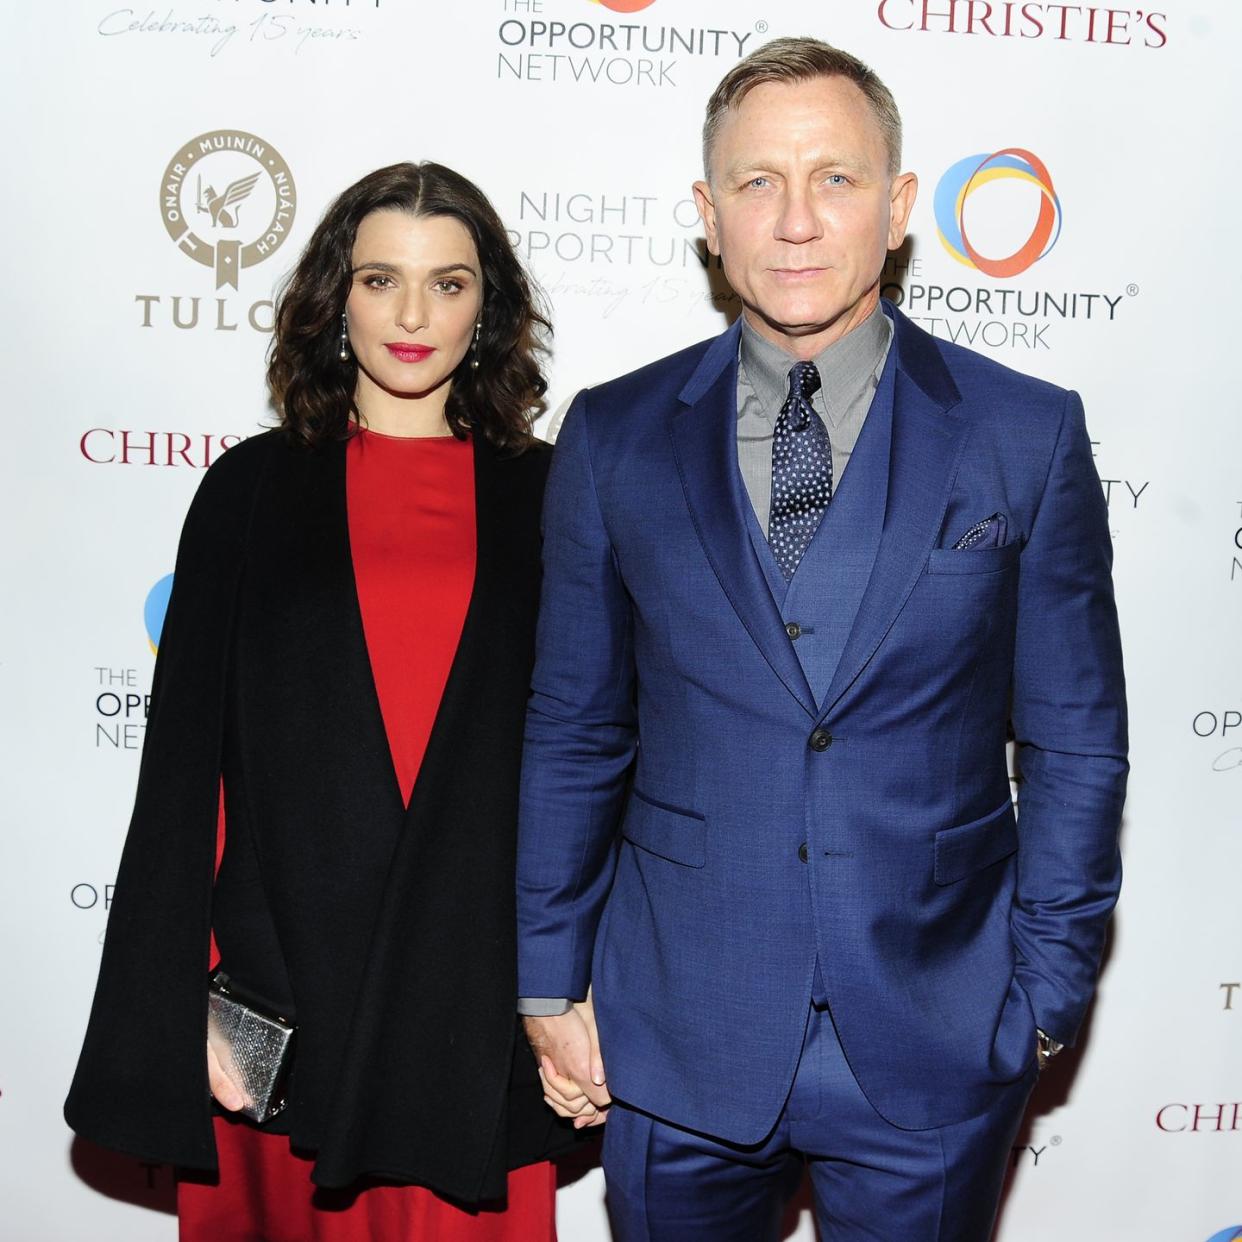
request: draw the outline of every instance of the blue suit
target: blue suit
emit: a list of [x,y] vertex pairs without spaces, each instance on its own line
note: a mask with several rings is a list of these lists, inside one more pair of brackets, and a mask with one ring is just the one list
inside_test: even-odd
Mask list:
[[[1127,769],[1124,694],[1106,515],[1078,397],[925,334],[885,303],[896,332],[869,415],[843,480],[785,597],[771,574],[738,469],[736,443],[738,328],[579,396],[563,424],[546,496],[543,600],[524,758],[518,880],[520,995],[582,997],[591,983],[610,1091],[628,1104],[683,1127],[738,1144],[759,1144],[777,1123],[795,1077],[813,996],[828,1004],[847,1063],[869,1104],[892,1125],[914,1131],[979,1117],[1031,1071],[1037,1026],[1071,1043],[1090,1000],[1120,873],[1117,839]],[[1011,720],[1023,773],[1019,822],[1012,808],[1005,750]],[[951,546],[976,523],[993,516],[985,540],[963,551]],[[795,640],[787,627],[800,618],[814,623]]]

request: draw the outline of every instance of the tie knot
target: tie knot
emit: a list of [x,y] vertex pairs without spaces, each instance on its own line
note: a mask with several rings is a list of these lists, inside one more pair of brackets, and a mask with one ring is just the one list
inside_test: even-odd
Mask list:
[[821,385],[820,377],[815,363],[810,361],[804,361],[794,364],[789,373],[789,397],[810,399],[813,394],[818,391]]

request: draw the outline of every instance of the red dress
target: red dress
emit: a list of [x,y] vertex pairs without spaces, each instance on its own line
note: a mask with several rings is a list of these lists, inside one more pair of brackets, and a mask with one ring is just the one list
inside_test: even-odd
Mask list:
[[[408,804],[460,636],[474,579],[476,543],[472,446],[453,437],[399,438],[362,430],[347,445],[348,522],[354,573],[370,663],[400,789]],[[219,1183],[182,1181],[178,1201],[181,1242],[555,1242],[555,1170],[548,1161],[510,1172],[507,1210],[464,1211],[419,1186],[370,1185],[358,1192],[318,1191],[309,1180],[313,1159],[292,1153],[287,1137],[217,1118],[214,1126],[220,1166]]]

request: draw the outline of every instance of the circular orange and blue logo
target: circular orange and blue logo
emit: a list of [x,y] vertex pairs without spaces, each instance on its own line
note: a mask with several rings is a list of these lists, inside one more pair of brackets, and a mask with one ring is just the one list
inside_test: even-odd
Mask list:
[[613,12],[628,13],[638,12],[650,6],[656,0],[593,0],[593,2],[601,4]]
[[[1045,256],[1059,240],[1062,221],[1061,205],[1046,165],[1032,152],[1016,147],[967,157],[953,164],[941,178],[935,190],[933,205],[941,243],[958,262],[992,276],[1004,278],[1019,275]],[[972,243],[967,226],[967,204],[972,194],[983,186],[999,180],[1017,180],[1035,186],[1040,194],[1038,215],[1029,235],[1012,253],[997,257],[982,254]]]
[[173,574],[170,573],[158,580],[148,593],[143,608],[144,622],[150,646],[153,654],[157,654],[173,582]]

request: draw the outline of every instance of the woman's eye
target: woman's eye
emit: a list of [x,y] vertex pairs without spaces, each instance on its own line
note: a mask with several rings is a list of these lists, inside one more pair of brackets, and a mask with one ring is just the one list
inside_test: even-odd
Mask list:
[[391,288],[393,283],[391,277],[383,274],[375,274],[365,278],[364,282],[368,287],[375,288]]
[[444,279],[436,282],[435,288],[440,292],[454,294],[460,292],[464,286],[459,281],[451,279]]

